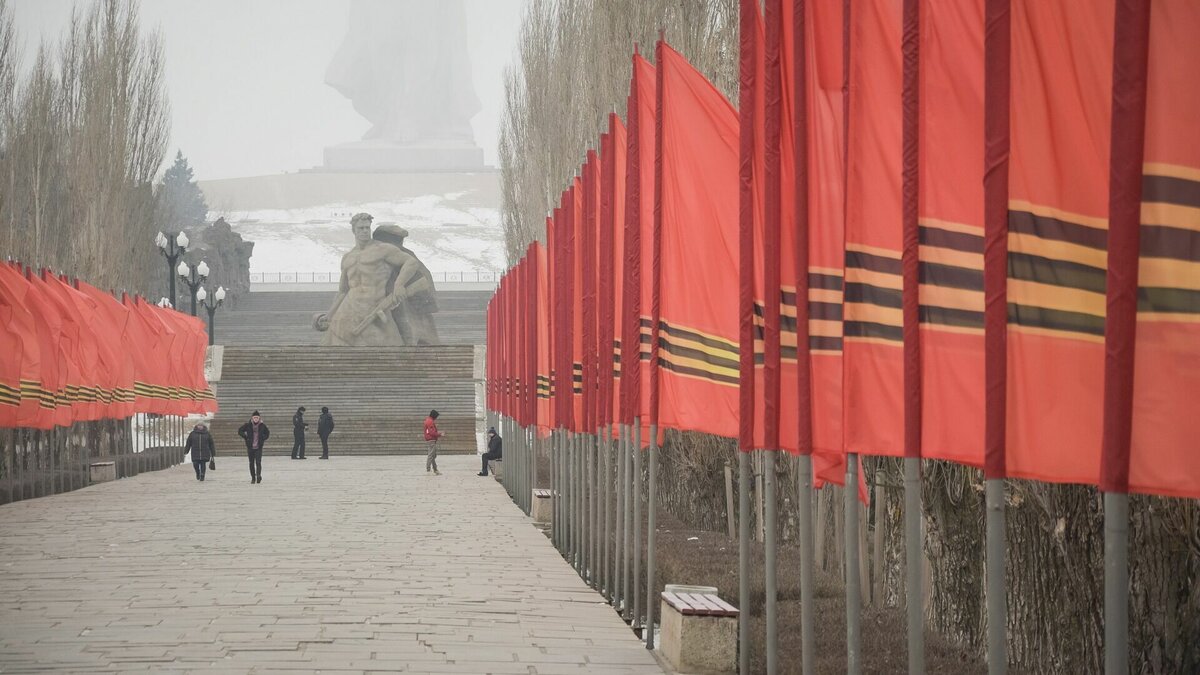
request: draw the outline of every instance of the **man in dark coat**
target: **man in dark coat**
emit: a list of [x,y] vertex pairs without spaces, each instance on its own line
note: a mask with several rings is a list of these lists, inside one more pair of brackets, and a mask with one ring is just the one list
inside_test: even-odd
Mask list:
[[215,445],[211,435],[205,424],[202,422],[197,424],[187,437],[185,445],[185,452],[190,452],[197,480],[204,481],[208,462],[212,461],[215,456]]
[[262,477],[262,453],[265,443],[269,437],[270,431],[262,421],[259,411],[255,410],[249,421],[240,427],[238,433],[245,441],[247,450],[252,483],[261,483]]
[[322,407],[318,423],[318,433],[322,446],[322,454],[319,459],[329,459],[328,439],[334,428],[334,421],[328,407]]
[[303,414],[307,408],[300,406],[293,417],[294,442],[291,459],[306,459],[305,454],[305,432],[308,425],[304,420]]
[[487,451],[482,456],[482,466],[481,471],[477,476],[486,476],[489,474],[488,469],[488,462],[492,460],[502,460],[502,439],[496,432],[495,427],[489,427],[487,434],[488,440],[488,446]]

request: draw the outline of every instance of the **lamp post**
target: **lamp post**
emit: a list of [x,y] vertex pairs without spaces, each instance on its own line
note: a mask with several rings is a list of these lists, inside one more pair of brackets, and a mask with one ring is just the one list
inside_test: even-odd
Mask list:
[[213,298],[215,302],[208,302],[208,294],[206,289],[201,286],[195,293],[194,298],[200,301],[201,306],[207,311],[209,319],[208,336],[209,334],[209,345],[215,344],[214,340],[215,314],[225,298],[225,289],[220,285],[214,294]]
[[176,300],[175,277],[175,262],[185,253],[188,243],[188,239],[185,233],[181,231],[174,237],[169,237],[160,231],[155,238],[155,242],[167,261],[170,299],[173,307]]
[[196,317],[196,305],[198,289],[200,289],[209,272],[207,264],[203,261],[193,268],[189,268],[188,264],[184,261],[180,261],[176,270],[178,274],[188,287],[190,291],[191,303],[191,315]]

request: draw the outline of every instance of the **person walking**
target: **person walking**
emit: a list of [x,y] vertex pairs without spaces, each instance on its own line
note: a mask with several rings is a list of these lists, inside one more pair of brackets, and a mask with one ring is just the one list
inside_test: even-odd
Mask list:
[[436,423],[439,414],[437,410],[432,410],[424,423],[424,438],[427,444],[428,450],[426,465],[427,474],[431,471],[435,475],[440,475],[436,462],[439,440],[446,435],[438,430]]
[[270,434],[268,427],[262,421],[259,411],[255,410],[252,414],[250,420],[241,426],[238,431],[239,435],[244,439],[246,444],[252,483],[262,483],[262,456],[263,448]]
[[488,466],[489,461],[498,461],[502,460],[502,439],[497,433],[495,427],[489,427],[487,432],[488,444],[487,450],[482,456],[482,466],[481,471],[477,476],[485,476],[489,475]]
[[328,439],[334,428],[334,419],[330,412],[328,407],[322,407],[317,430],[322,446],[322,454],[319,459],[327,460],[329,457]]
[[206,469],[209,462],[214,462],[215,454],[215,445],[207,426],[201,422],[196,424],[188,436],[185,443],[185,452],[190,452],[197,480],[205,481]]
[[305,454],[306,445],[305,438],[305,432],[308,425],[304,420],[303,416],[306,408],[300,405],[293,417],[293,424],[294,442],[291,459],[306,459]]

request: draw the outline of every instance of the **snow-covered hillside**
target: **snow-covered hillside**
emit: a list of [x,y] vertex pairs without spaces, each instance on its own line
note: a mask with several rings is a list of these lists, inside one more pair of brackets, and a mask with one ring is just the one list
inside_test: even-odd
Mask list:
[[255,245],[250,264],[252,277],[262,274],[337,272],[342,256],[354,247],[349,218],[357,212],[371,213],[374,226],[393,223],[410,231],[406,244],[436,275],[462,273],[498,273],[504,269],[505,261],[495,177],[486,176],[452,175],[343,177],[302,174],[260,179],[242,179],[202,184],[210,203],[209,220],[223,216],[233,229]]

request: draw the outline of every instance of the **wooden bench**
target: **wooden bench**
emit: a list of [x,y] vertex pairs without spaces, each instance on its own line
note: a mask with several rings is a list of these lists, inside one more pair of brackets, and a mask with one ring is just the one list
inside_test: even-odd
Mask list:
[[553,507],[553,498],[554,494],[552,490],[543,488],[532,489],[532,499],[531,516],[536,523],[550,523],[552,519]]
[[683,672],[734,673],[737,669],[738,620],[739,610],[723,600],[715,594],[662,592],[662,606],[661,651],[676,670]]

